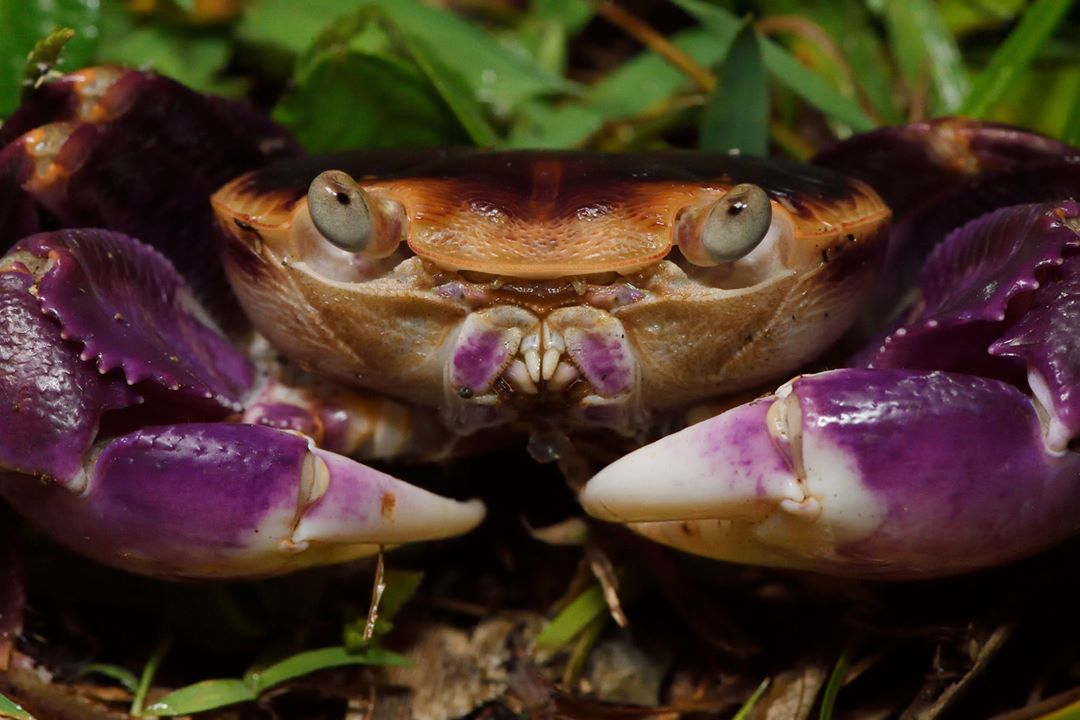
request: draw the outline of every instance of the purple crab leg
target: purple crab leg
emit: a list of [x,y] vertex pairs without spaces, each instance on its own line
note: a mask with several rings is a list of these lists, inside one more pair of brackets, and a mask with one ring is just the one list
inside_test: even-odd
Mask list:
[[63,543],[106,564],[149,575],[170,578],[198,578],[266,576],[373,554],[382,546],[448,537],[468,531],[481,521],[485,512],[480,501],[459,502],[436,495],[352,460],[318,448],[297,434],[262,426],[243,424],[195,423],[144,428],[104,443],[88,466],[82,492],[72,492],[59,484],[10,475],[0,478],[0,492],[17,511]]
[[0,129],[0,251],[43,227],[97,227],[123,232],[153,246],[172,261],[203,304],[223,326],[241,320],[217,257],[217,234],[208,197],[226,181],[270,161],[299,154],[299,148],[286,131],[241,103],[199,94],[174,81],[152,73],[118,68],[90,68],[56,79],[37,91]]
[[583,490],[581,500],[591,515],[627,524],[641,534],[680,549],[718,559],[880,578],[914,578],[953,574],[1013,560],[1056,543],[1080,529],[1080,452],[1050,449],[1041,415],[1030,398],[1004,382],[959,374],[885,369],[843,369],[796,379],[772,395],[734,409],[642,448],[601,471]]

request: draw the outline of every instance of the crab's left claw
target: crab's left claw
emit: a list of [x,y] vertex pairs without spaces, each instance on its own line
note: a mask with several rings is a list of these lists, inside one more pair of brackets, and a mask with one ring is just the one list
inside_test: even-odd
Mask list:
[[624,523],[641,534],[683,550],[720,559],[845,574],[892,578],[927,577],[961,572],[1004,562],[1040,550],[1074,533],[1080,524],[1080,453],[1048,445],[1044,424],[1032,400],[1004,382],[948,373],[896,370],[848,369],[799,378],[770,396],[734,409],[636,451],[603,470],[584,487],[581,499],[587,511],[599,518]]

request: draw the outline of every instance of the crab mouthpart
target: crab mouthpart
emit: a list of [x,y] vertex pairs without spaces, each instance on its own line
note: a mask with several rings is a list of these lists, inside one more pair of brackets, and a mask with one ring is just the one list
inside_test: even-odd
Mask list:
[[564,307],[540,316],[523,308],[506,305],[471,313],[465,320],[454,341],[446,365],[446,418],[450,425],[467,432],[486,425],[500,424],[513,416],[521,404],[545,403],[557,412],[567,412],[570,424],[599,425],[617,430],[630,429],[640,401],[640,376],[636,360],[621,323],[605,311],[587,306]]

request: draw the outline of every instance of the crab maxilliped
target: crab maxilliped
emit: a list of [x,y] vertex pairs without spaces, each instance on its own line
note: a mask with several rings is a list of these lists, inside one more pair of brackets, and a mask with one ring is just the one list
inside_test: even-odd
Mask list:
[[[510,440],[554,432],[645,445],[599,472],[580,493],[586,511],[678,548],[722,559],[874,577],[923,577],[967,571],[1030,554],[1077,531],[1080,509],[1080,223],[1078,150],[1022,130],[955,119],[887,129],[841,142],[805,167],[775,160],[684,152],[611,155],[572,152],[370,151],[304,158],[284,131],[241,105],[193,93],[164,77],[102,67],[68,75],[41,88],[0,133],[0,339],[0,495],[56,539],[105,564],[164,577],[257,577],[362,556],[384,546],[463,533],[482,520],[482,504],[444,499],[367,466],[361,461],[443,457],[491,432]],[[779,389],[656,441],[660,429],[678,425],[721,396],[779,384]],[[787,379],[827,351],[833,370]]]

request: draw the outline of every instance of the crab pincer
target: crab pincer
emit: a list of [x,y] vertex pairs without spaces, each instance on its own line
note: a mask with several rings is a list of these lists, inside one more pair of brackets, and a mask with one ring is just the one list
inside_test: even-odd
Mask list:
[[871,577],[902,578],[947,575],[1010,561],[1056,543],[1080,530],[1080,455],[1073,445],[1078,434],[1080,356],[1075,328],[1080,326],[1080,205],[1069,202],[1005,208],[958,229],[934,252],[922,277],[919,301],[903,323],[866,354],[867,366],[798,377],[773,393],[644,447],[601,471],[584,489],[581,502],[596,517],[625,523],[641,534],[681,549],[728,560]]
[[[358,462],[316,447],[309,437],[262,425],[228,422],[255,391],[258,380],[254,366],[216,331],[170,264],[155,251],[123,235],[93,229],[37,234],[21,241],[0,267],[0,355],[9,371],[0,383],[0,423],[9,430],[0,441],[0,465],[10,471],[0,476],[0,493],[21,513],[61,541],[108,564],[150,575],[185,578],[263,576],[374,553],[382,546],[448,536],[469,530],[484,517],[479,502],[455,502],[412,486]],[[148,414],[165,423],[132,430]]]

